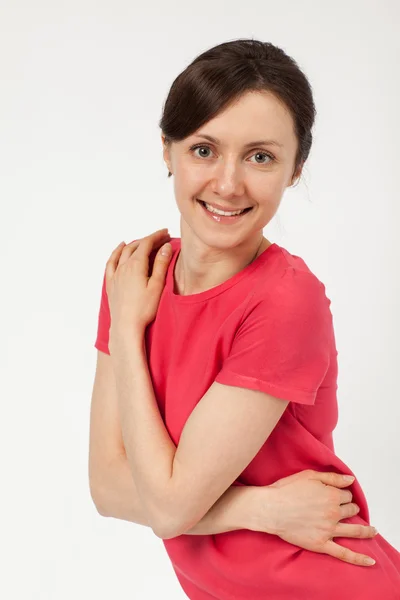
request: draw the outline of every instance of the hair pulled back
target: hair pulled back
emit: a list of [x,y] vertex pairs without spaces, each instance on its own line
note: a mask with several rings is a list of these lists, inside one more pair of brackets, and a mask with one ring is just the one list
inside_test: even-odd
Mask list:
[[217,45],[197,56],[174,80],[163,107],[163,111],[159,125],[165,137],[165,145],[183,140],[221,112],[247,92],[254,91],[273,93],[285,106],[293,118],[296,137],[298,142],[294,168],[294,174],[299,165],[307,160],[312,144],[312,128],[315,120],[316,112],[310,83],[295,61],[280,48],[270,43],[252,39],[238,39]]

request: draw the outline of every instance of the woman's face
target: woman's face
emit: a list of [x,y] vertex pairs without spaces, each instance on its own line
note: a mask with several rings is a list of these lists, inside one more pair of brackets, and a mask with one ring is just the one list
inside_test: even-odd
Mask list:
[[[182,141],[164,147],[164,159],[174,178],[174,189],[176,200],[181,216],[192,231],[205,243],[212,246],[239,244],[264,228],[275,215],[286,187],[291,185],[301,173],[301,167],[294,173],[294,162],[297,149],[297,144],[292,117],[286,108],[273,94],[265,92],[248,92],[222,113],[199,128],[199,130]],[[224,207],[228,211],[252,207],[251,211],[230,224],[223,224],[208,217],[197,199]],[[208,140],[205,136],[211,136],[215,141]]]

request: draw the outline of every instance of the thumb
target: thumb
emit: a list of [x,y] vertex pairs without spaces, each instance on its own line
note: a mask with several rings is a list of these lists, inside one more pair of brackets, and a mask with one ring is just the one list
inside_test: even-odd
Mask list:
[[164,257],[168,257],[168,259],[171,255],[171,253],[172,247],[170,243],[165,243],[160,249],[160,255]]
[[153,265],[151,276],[149,280],[148,285],[157,289],[165,285],[167,270],[172,254],[172,247],[170,243],[167,243],[160,247],[160,248],[156,254],[155,259]]
[[314,471],[311,477],[312,479],[316,479],[327,485],[341,488],[346,487],[350,485],[354,482],[355,478],[354,476],[349,476],[332,472],[320,472]]

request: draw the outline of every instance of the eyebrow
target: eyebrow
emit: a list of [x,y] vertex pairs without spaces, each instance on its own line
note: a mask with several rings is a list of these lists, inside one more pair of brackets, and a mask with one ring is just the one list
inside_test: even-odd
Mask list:
[[[248,143],[244,145],[244,148],[246,148],[259,145],[274,145],[279,147],[283,147],[284,146],[280,143],[274,140],[257,140]],[[197,134],[196,137],[199,137],[204,138],[215,144],[221,144],[220,140],[209,135],[203,134]]]

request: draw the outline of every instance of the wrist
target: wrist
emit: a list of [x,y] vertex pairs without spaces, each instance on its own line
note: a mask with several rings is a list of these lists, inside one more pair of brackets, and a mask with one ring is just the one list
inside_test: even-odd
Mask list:
[[258,488],[239,484],[241,485],[231,485],[221,497],[219,501],[213,507],[219,506],[219,514],[215,513],[215,517],[223,519],[223,523],[219,523],[223,526],[223,531],[229,531],[243,529],[252,529],[253,517],[255,510],[255,495],[252,491]]
[[277,490],[269,486],[252,486],[248,488],[250,491],[247,497],[246,528],[254,531],[267,533],[273,535],[279,535],[278,524],[278,520],[277,516],[280,509],[276,492]]
[[109,332],[109,340],[108,344],[110,352],[110,354],[120,349],[124,349],[123,350],[137,347],[141,349],[144,339],[144,331],[138,328],[132,329],[112,327],[111,325]]

